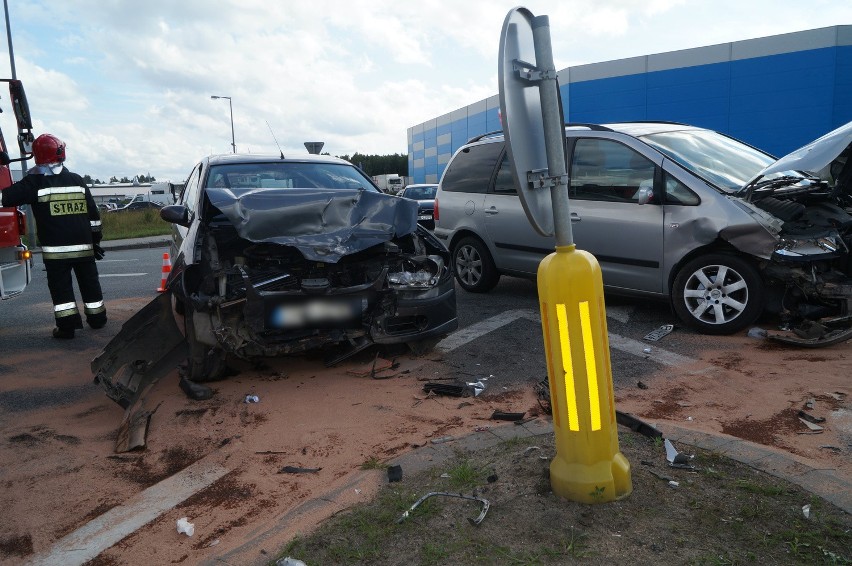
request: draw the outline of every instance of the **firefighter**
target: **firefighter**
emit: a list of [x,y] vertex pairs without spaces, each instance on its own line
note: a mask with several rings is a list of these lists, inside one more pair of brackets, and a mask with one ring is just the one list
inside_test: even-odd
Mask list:
[[101,328],[107,323],[107,317],[96,262],[104,256],[99,244],[102,238],[100,213],[83,178],[64,167],[66,144],[51,134],[42,134],[35,139],[32,148],[35,164],[23,179],[0,192],[3,206],[32,205],[55,316],[54,337],[60,339],[74,339],[75,330],[84,328],[72,285],[72,270],[75,274],[84,306],[83,311],[89,326],[96,329]]

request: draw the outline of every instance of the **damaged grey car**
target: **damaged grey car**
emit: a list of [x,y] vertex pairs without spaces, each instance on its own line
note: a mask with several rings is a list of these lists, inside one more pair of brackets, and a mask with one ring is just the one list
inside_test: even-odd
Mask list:
[[[781,160],[735,139],[711,130],[667,122],[635,122],[611,124],[568,124],[565,129],[572,231],[577,247],[592,253],[598,259],[607,293],[667,300],[683,323],[705,334],[730,334],[751,325],[764,313],[777,316],[779,330],[770,337],[810,347],[825,346],[852,338],[852,166],[849,159],[852,123],[844,125]],[[470,292],[488,292],[503,274],[534,278],[541,259],[554,250],[554,240],[535,231],[526,217],[515,186],[501,132],[476,137],[456,151],[442,177],[436,199],[434,232],[451,250],[455,275],[461,287]]]
[[132,317],[92,363],[95,379],[112,398],[127,409],[147,386],[186,359],[185,377],[194,382],[209,382],[225,376],[229,357],[250,361],[314,350],[326,352],[329,366],[373,345],[405,344],[419,354],[457,328],[455,289],[446,246],[417,224],[417,203],[383,194],[362,171],[346,161],[328,156],[281,156],[241,155],[208,156],[194,167],[174,205],[163,207],[161,217],[174,226],[170,269],[165,292]]

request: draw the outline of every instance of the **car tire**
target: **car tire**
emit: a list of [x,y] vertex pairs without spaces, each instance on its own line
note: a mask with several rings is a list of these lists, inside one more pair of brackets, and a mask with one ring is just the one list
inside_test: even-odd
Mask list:
[[745,258],[725,253],[714,253],[695,258],[684,265],[679,271],[674,281],[672,293],[672,305],[679,318],[688,326],[704,334],[716,335],[731,334],[740,330],[753,323],[763,312],[763,283],[759,272],[755,266]]
[[455,276],[462,288],[470,292],[479,293],[486,293],[495,287],[499,280],[500,276],[488,249],[479,239],[472,237],[463,237],[453,247],[453,263]]
[[186,378],[192,382],[202,383],[222,380],[226,375],[227,371],[226,356],[225,352],[217,348],[209,346],[200,342],[196,339],[194,326],[192,322],[193,313],[192,309],[186,309],[185,322],[185,332],[189,350],[187,365]]

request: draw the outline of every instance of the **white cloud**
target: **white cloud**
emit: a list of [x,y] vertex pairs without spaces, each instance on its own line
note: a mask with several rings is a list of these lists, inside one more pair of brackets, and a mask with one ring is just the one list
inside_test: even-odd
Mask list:
[[[373,153],[406,153],[406,128],[497,93],[497,57],[500,31],[507,12],[517,5],[514,0],[435,0],[420,3],[385,0],[313,0],[309,2],[170,0],[127,2],[85,0],[63,3],[34,0],[10,6],[18,76],[24,81],[37,127],[65,138],[69,145],[69,164],[78,172],[102,178],[150,173],[159,178],[182,179],[196,160],[209,152],[230,152],[230,118],[227,100],[210,100],[211,95],[232,96],[237,150],[278,152],[270,127],[285,152],[304,151],[303,141],[321,140],[332,154]],[[804,11],[799,2],[784,1],[584,0],[538,0],[526,5],[535,15],[549,15],[556,68],[852,22],[852,8],[843,3],[816,0]],[[8,140],[14,137],[8,107],[0,120]]]

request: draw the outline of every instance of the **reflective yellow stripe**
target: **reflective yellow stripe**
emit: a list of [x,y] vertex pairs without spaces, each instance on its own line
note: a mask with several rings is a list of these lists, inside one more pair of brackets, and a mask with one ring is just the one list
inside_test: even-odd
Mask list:
[[90,220],[90,225],[92,228],[101,227],[102,222],[99,220],[92,220],[91,222]]
[[573,374],[574,374],[567,320],[566,308],[564,304],[556,304],[556,310],[559,332],[560,347],[562,356],[567,408],[568,412],[569,428],[572,431],[579,431],[579,420],[577,410],[577,401],[575,384]]
[[589,392],[589,402],[591,425],[593,431],[601,430],[601,417],[596,362],[596,358],[594,348],[594,337],[592,333],[590,317],[590,311],[588,301],[584,301],[579,304],[581,326],[582,330],[588,388]]
[[86,309],[96,309],[104,306],[104,304],[103,300],[99,301],[90,303],[84,303]]

